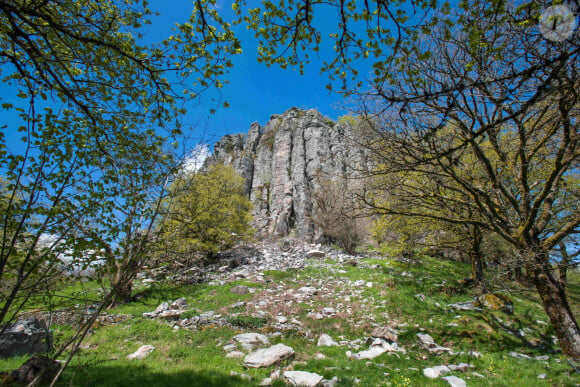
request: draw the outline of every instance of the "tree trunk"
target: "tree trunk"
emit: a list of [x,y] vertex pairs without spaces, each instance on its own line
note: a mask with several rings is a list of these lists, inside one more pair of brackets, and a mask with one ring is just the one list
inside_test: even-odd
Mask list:
[[485,292],[483,270],[483,263],[481,251],[481,245],[482,237],[481,230],[477,227],[473,227],[471,234],[470,256],[472,268],[472,274],[474,279],[479,287],[480,285]]
[[556,332],[563,354],[572,358],[580,359],[580,329],[567,300],[565,288],[554,274],[546,253],[543,252],[536,255],[536,265],[534,276],[534,282],[543,303],[544,308]]
[[117,287],[116,287],[112,295],[112,306],[116,306],[128,303],[132,301],[132,285],[130,282]]
[[567,288],[567,271],[570,260],[569,255],[566,249],[566,245],[562,242],[559,243],[559,248],[561,256],[561,262],[560,260],[558,267],[559,265],[560,280],[563,286]]

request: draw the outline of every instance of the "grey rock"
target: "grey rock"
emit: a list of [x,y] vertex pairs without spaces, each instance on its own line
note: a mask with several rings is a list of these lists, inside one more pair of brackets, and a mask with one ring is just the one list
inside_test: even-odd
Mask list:
[[446,373],[447,373],[451,372],[450,368],[444,365],[439,365],[441,366],[436,366],[423,369],[423,374],[427,377],[433,379],[437,378]]
[[416,334],[420,348],[426,350],[431,353],[435,354],[439,354],[445,352],[451,352],[451,349],[437,345],[432,337],[428,334],[424,334],[418,333],[420,334]]
[[455,387],[465,387],[467,386],[466,382],[462,379],[458,377],[454,376],[449,376],[445,377],[442,377],[441,379],[447,382],[450,386]]
[[187,303],[185,299],[183,297],[176,300],[170,305],[171,309],[176,309],[181,310],[187,308]]
[[509,356],[520,359],[528,360],[532,359],[530,356],[523,354],[512,351],[508,353],[508,357]]
[[239,343],[243,345],[243,344],[258,345],[268,345],[270,344],[268,339],[265,335],[257,333],[245,333],[234,336],[233,339],[234,341]]
[[326,347],[334,346],[338,346],[339,344],[332,339],[332,337],[327,334],[322,334],[319,339],[317,345],[318,346],[328,346]]
[[382,338],[390,342],[397,342],[398,338],[398,333],[394,328],[388,327],[377,327],[372,331],[371,336],[375,338]]
[[313,287],[302,287],[297,290],[297,292],[300,294],[306,297],[311,297],[317,294],[318,294],[319,290],[317,288]]
[[238,351],[230,351],[232,352],[228,352],[226,355],[227,358],[243,358],[246,354],[242,352]]
[[460,363],[456,365],[448,365],[448,368],[452,371],[459,371],[464,372],[473,367],[474,366],[466,363]]
[[244,362],[244,366],[250,368],[256,368],[267,367],[277,363],[290,357],[294,355],[294,350],[290,347],[283,344],[278,344],[271,347],[259,350],[249,354],[245,357]]
[[326,256],[326,253],[322,251],[318,250],[311,250],[305,254],[306,258],[322,258]]
[[[253,204],[253,223],[259,237],[285,236],[294,230],[299,238],[310,241],[320,238],[323,234],[314,222],[316,216],[313,201],[313,193],[322,185],[317,176],[351,177],[356,169],[350,166],[361,166],[367,163],[365,153],[349,139],[354,129],[348,124],[343,122],[337,123],[325,118],[315,110],[304,110],[292,108],[280,115],[273,115],[264,127],[256,123],[252,124],[247,135],[239,134],[225,136],[214,145],[214,153],[206,162],[206,166],[220,162],[234,167],[245,179],[245,190]],[[345,179],[347,185],[355,183],[356,179]]]
[[293,386],[309,387],[313,387],[318,386],[322,382],[323,378],[322,376],[315,373],[308,372],[302,371],[285,371],[283,375],[286,380]]
[[142,345],[138,350],[133,353],[129,355],[127,355],[127,359],[132,360],[138,359],[142,359],[146,358],[149,354],[155,350],[155,347],[151,345]]
[[9,326],[0,336],[0,358],[7,358],[26,354],[45,353],[51,350],[52,344],[52,335],[49,331],[44,321],[36,319],[23,319]]
[[539,374],[537,377],[537,379],[546,379],[547,375],[548,374],[542,373],[544,374]]

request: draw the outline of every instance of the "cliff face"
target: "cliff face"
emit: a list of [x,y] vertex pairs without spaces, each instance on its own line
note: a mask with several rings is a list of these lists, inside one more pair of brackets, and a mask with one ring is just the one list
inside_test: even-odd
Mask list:
[[263,128],[257,123],[252,124],[247,134],[226,135],[214,145],[214,154],[208,159],[208,163],[221,162],[231,165],[246,179],[246,192],[254,205],[254,224],[259,237],[285,236],[294,231],[298,237],[314,242],[321,235],[313,220],[316,210],[313,204],[313,195],[323,181],[343,179],[348,186],[349,178],[358,165],[364,161],[364,152],[347,140],[352,133],[352,128],[347,123],[337,123],[325,118],[315,110],[303,110],[292,108],[281,115],[274,115]]

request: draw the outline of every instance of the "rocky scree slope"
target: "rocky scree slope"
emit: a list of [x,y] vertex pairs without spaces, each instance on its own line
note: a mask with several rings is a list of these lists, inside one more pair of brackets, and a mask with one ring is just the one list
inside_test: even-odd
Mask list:
[[239,134],[227,135],[215,144],[213,154],[208,158],[206,165],[219,162],[233,166],[246,180],[246,193],[254,205],[253,218],[258,237],[277,237],[290,235],[294,231],[297,236],[308,241],[318,241],[322,234],[313,220],[316,214],[316,209],[313,202],[313,195],[325,181],[340,181],[348,190],[358,183],[354,178],[367,161],[364,150],[351,140],[355,134],[355,129],[346,122],[335,122],[322,116],[318,111],[292,108],[280,115],[272,115],[267,124],[263,127],[256,123],[252,124],[247,134]]

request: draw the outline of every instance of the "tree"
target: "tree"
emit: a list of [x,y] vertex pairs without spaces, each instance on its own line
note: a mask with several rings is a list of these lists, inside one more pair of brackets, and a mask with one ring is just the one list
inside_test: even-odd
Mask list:
[[[222,78],[231,65],[231,56],[242,51],[229,26],[218,16],[213,0],[196,0],[189,21],[177,26],[174,34],[163,41],[143,44],[143,27],[150,23],[151,12],[146,1],[10,0],[0,2],[0,68],[3,82],[12,86],[15,95],[3,97],[2,108],[10,111],[0,131],[0,173],[3,177],[0,254],[0,333],[31,298],[45,288],[63,252],[71,252],[74,259],[84,260],[89,252],[104,252],[119,274],[103,297],[101,308],[119,299],[141,264],[168,177],[176,170],[176,161],[170,143],[181,135],[181,118],[185,104],[210,87],[220,89],[224,82]],[[73,338],[73,353],[94,320],[89,320]]]
[[351,181],[349,189],[346,179],[334,178],[325,178],[319,175],[315,178],[317,186],[313,193],[313,221],[322,231],[322,238],[331,243],[336,243],[348,253],[354,253],[356,247],[360,245],[364,240],[368,234],[369,220],[363,217],[358,205],[355,191],[353,187],[355,181]]
[[169,188],[169,195],[163,205],[163,218],[161,222],[161,238],[169,257],[182,256],[188,257],[197,252],[203,252],[211,259],[221,250],[233,247],[237,242],[247,239],[251,234],[251,204],[249,200],[244,194],[244,179],[235,172],[232,167],[217,164],[210,167],[206,172],[180,174]]
[[[577,201],[563,200],[567,196],[577,196],[578,186],[565,184],[571,171],[578,168],[580,158],[578,116],[580,112],[579,73],[580,46],[577,39],[560,42],[547,42],[539,32],[525,26],[532,21],[533,10],[511,8],[502,2],[502,13],[498,14],[492,4],[483,2],[470,5],[457,14],[454,26],[443,23],[424,38],[424,50],[412,52],[400,58],[399,74],[374,83],[373,90],[362,103],[367,115],[369,106],[378,107],[371,119],[387,146],[379,146],[372,149],[386,168],[374,172],[386,176],[377,189],[406,201],[407,205],[384,205],[377,198],[381,195],[368,191],[367,202],[382,213],[408,217],[427,217],[457,225],[470,225],[495,233],[518,250],[525,270],[531,277],[559,339],[562,350],[567,356],[580,357],[580,330],[569,305],[565,288],[553,269],[550,253],[563,239],[579,231],[580,217]],[[432,182],[427,188],[404,178],[408,174],[419,175]]]

